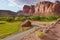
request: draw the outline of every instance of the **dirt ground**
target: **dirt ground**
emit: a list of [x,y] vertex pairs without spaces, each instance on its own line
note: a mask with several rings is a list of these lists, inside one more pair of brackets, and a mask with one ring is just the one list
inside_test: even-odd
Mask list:
[[35,23],[48,27],[51,25],[52,25],[57,21],[48,22],[44,22],[36,21],[32,21]]

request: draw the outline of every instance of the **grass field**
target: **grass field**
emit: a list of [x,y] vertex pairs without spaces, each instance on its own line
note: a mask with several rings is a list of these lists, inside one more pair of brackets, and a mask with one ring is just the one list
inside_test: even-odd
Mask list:
[[21,25],[21,22],[12,22],[0,21],[0,38],[3,38],[9,35],[17,33],[18,31],[22,31],[22,28],[17,26],[19,26],[20,23]]
[[[19,32],[22,32],[28,29],[30,29],[30,27],[23,27],[23,28],[21,26],[19,26],[22,23],[21,21],[19,22],[18,20],[17,22],[6,22],[6,21],[0,21],[0,39],[8,36],[12,34],[15,34]],[[48,26],[55,22],[55,21],[54,22],[40,22],[40,21],[32,21],[36,23],[40,23],[41,25],[45,25],[46,26],[46,25]],[[45,24],[47,24],[45,25]]]

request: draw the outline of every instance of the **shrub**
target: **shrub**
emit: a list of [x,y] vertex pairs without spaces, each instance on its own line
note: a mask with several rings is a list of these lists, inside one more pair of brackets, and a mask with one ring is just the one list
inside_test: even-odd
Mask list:
[[0,17],[0,21],[6,21],[7,19],[7,17]]
[[16,20],[12,17],[7,17],[7,20],[5,21],[12,22]]
[[9,17],[0,17],[0,21],[10,21],[8,22],[13,21],[15,20],[13,19],[15,18],[11,17],[7,16]]
[[35,30],[36,30],[39,28],[37,27],[32,28]]
[[40,21],[46,21],[48,19],[44,16],[40,16]]
[[55,16],[30,16],[29,18],[30,20],[39,21],[53,21],[58,19],[59,17],[60,19],[60,16],[53,15]]
[[25,21],[26,19],[26,17],[22,17],[21,16],[20,21]]
[[59,17],[60,19],[60,16],[59,16],[53,15],[55,16],[35,16],[23,17],[17,17],[13,18],[8,16],[6,17],[0,17],[0,21],[25,21],[27,19],[35,21],[53,21],[58,19]]
[[51,21],[56,20],[60,17],[58,16],[49,16],[48,15],[47,20]]
[[15,20],[16,21],[20,21],[20,17],[16,17]]
[[45,33],[43,32],[38,32],[37,35],[38,37],[43,38],[45,35]]
[[38,16],[30,16],[29,19],[32,20],[40,20],[40,17]]
[[5,24],[7,22],[1,21],[0,20],[0,24]]

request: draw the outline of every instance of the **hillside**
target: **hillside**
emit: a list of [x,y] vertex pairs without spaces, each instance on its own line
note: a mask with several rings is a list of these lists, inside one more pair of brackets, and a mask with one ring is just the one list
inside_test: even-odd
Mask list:
[[15,17],[16,16],[16,12],[11,11],[7,10],[0,10],[0,17],[4,16],[8,16]]

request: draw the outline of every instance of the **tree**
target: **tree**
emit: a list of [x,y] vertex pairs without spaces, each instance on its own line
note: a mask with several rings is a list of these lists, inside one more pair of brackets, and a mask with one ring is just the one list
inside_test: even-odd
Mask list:
[[16,21],[20,21],[20,17],[16,17],[15,20]]
[[21,21],[25,21],[26,19],[26,17],[24,17],[20,18]]
[[40,20],[40,17],[38,16],[30,16],[29,19],[32,20]]

